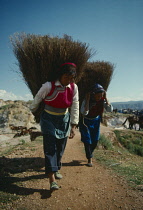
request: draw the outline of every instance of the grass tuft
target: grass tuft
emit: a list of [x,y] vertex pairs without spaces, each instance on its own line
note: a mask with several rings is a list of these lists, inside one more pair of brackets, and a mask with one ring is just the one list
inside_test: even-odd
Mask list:
[[137,185],[143,185],[143,163],[142,165],[143,160],[142,155],[142,139],[143,139],[142,135],[137,132],[132,132],[126,131],[116,130],[113,132],[115,132],[117,139],[124,147],[120,147],[116,146],[112,147],[111,145],[107,146],[109,140],[104,137],[104,135],[101,135],[100,144],[104,146],[101,148],[106,148],[106,150],[104,149],[100,149],[100,147],[97,148],[94,154],[95,159],[99,161],[100,163],[108,168],[111,168],[113,173],[114,172],[118,174],[126,179],[130,186],[135,187],[137,187]]
[[110,140],[103,135],[101,133],[99,141],[99,145],[101,145],[104,149],[109,150],[113,149],[113,146]]

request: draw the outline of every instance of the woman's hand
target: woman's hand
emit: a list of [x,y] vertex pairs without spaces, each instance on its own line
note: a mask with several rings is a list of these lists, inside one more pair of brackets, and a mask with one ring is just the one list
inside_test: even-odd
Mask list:
[[107,95],[106,91],[105,91],[103,96],[105,100],[107,105],[110,105],[107,99]]
[[69,139],[72,139],[75,135],[75,130],[77,127],[77,125],[71,125],[71,129]]

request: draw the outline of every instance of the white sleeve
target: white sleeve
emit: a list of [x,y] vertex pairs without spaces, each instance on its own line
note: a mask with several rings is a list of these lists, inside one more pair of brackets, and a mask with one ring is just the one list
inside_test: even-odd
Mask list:
[[31,112],[35,112],[38,108],[41,101],[47,96],[51,89],[51,82],[47,82],[45,83],[44,83],[34,98],[34,101],[33,99],[31,106],[30,104],[30,108]]
[[106,103],[104,103],[104,107],[107,112],[112,112],[113,111],[113,107],[110,103],[109,105]]
[[79,101],[78,88],[76,84],[74,84],[74,93],[72,105],[70,108],[71,122],[71,124],[78,124],[79,120]]
[[80,110],[81,114],[86,115],[88,115],[89,111],[90,110],[85,111],[85,99],[82,103],[81,108]]

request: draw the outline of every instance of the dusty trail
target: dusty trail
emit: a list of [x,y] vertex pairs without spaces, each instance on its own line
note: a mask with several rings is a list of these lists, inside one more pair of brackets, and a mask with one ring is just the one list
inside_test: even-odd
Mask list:
[[[112,174],[111,171],[102,166],[94,160],[94,164],[93,167],[86,167],[86,160],[83,148],[83,145],[80,141],[80,135],[77,130],[77,136],[73,139],[69,139],[63,158],[63,165],[61,171],[63,179],[57,181],[61,188],[61,189],[50,194],[49,188],[49,184],[48,180],[44,175],[44,168],[39,172],[25,172],[20,175],[23,180],[23,194],[28,196],[21,196],[21,199],[14,202],[10,207],[12,209],[17,209],[21,210],[23,209],[30,210],[28,209],[37,210],[42,209],[53,210],[89,210],[93,209],[102,210],[113,210],[120,209],[139,210],[143,209],[143,192],[139,192],[131,189],[129,187],[124,180],[120,177]],[[31,157],[39,157],[43,158],[43,150],[41,145],[34,153],[28,154]],[[102,133],[108,128],[102,128]]]

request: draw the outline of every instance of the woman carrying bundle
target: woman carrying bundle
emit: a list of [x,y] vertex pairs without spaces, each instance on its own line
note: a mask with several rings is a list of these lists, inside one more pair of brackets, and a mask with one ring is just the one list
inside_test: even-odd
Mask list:
[[101,85],[96,83],[96,84],[92,87],[90,92],[86,94],[84,101],[82,103],[81,108],[80,112],[81,111],[82,116],[79,123],[79,128],[81,135],[81,140],[84,144],[85,151],[88,162],[87,164],[88,166],[92,166],[92,159],[93,153],[97,145],[99,139],[100,131],[100,127],[101,117],[104,110],[104,108],[109,112],[113,111],[113,107],[109,103],[106,96],[106,92]]
[[[66,145],[68,137],[73,138],[75,134],[75,130],[78,123],[79,117],[79,107],[78,90],[77,86],[74,82],[76,75],[76,65],[73,63],[63,63],[58,71],[56,80],[52,82],[48,82],[44,83],[36,95],[33,101],[30,109],[34,113],[37,109],[41,101],[44,101],[45,105],[44,111],[42,113],[40,119],[41,130],[43,135],[43,139],[45,159],[45,171],[49,178],[50,186],[50,190],[56,190],[60,188],[54,179],[61,179],[62,175],[58,172],[61,167],[61,161]],[[70,114],[68,109],[70,108]]]

